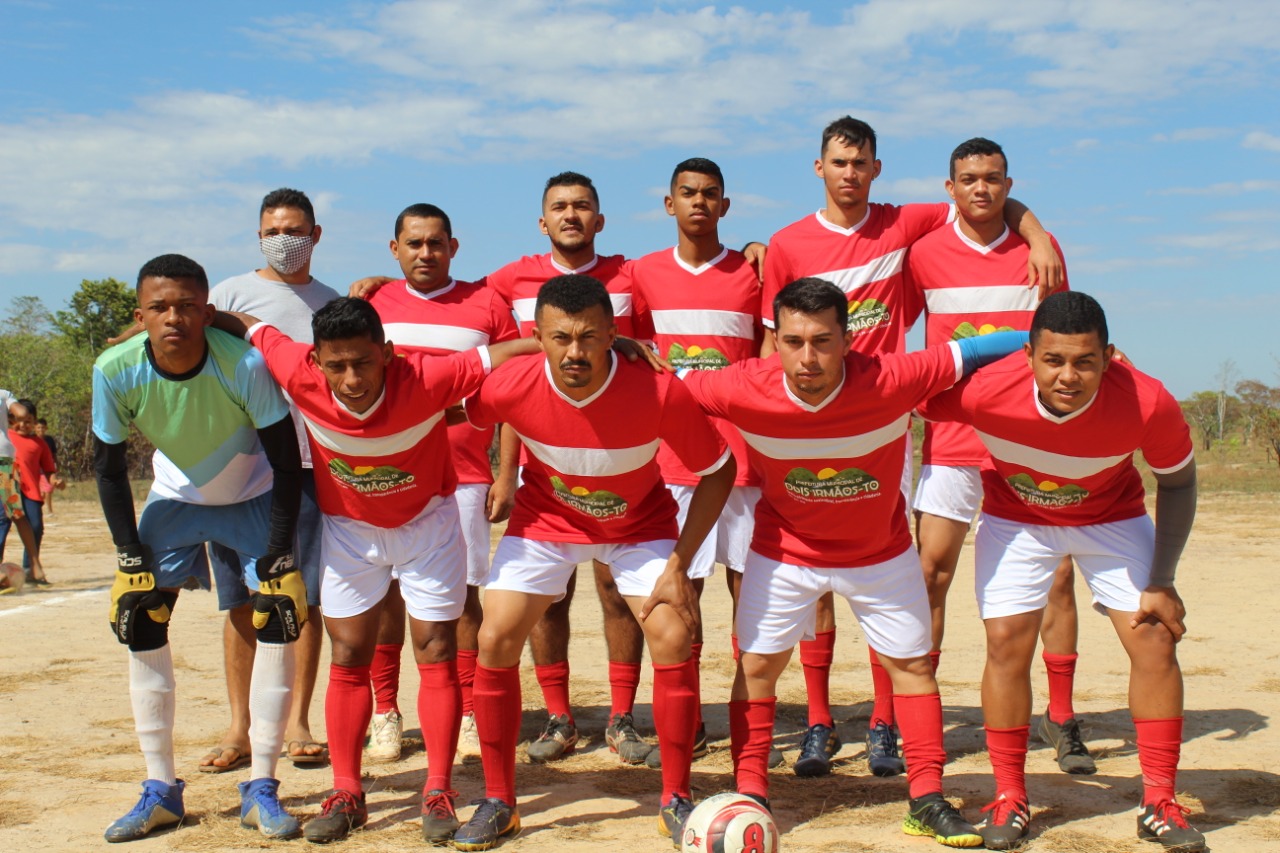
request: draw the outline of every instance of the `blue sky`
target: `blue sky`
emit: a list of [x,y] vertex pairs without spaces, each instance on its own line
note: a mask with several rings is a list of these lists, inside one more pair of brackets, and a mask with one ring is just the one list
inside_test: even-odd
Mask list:
[[727,5],[524,0],[278,4],[0,1],[0,316],[13,296],[36,295],[60,309],[82,278],[133,278],[142,262],[162,252],[182,251],[203,263],[214,281],[263,264],[256,243],[257,205],[265,191],[286,184],[309,192],[324,230],[312,273],[338,288],[362,274],[397,272],[386,246],[396,213],[411,202],[432,201],[450,212],[461,247],[453,272],[468,279],[547,246],[536,225],[541,184],[549,174],[572,168],[596,179],[607,223],[597,248],[634,256],[674,243],[674,227],[660,209],[671,166],[688,156],[708,156],[722,164],[734,205],[721,233],[732,246],[760,238],[822,206],[822,187],[811,170],[822,126],[847,112],[877,127],[884,170],[872,199],[900,203],[943,199],[948,153],[960,140],[983,134],[1007,148],[1015,196],[1029,204],[1062,242],[1073,287],[1101,298],[1118,344],[1180,396],[1213,385],[1222,362],[1233,359],[1240,375],[1278,383],[1280,300],[1280,17],[1266,0],[1165,2],[1142,0],[992,0],[978,4],[933,0]]

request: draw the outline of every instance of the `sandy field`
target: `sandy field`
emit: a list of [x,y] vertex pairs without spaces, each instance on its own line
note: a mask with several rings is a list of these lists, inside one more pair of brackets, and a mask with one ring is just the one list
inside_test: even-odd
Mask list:
[[[114,567],[109,539],[96,504],[62,501],[47,527],[45,561],[55,585],[0,599],[0,851],[75,851],[106,848],[101,831],[134,804],[145,771],[134,736],[127,692],[126,654],[107,627],[107,591]],[[1280,711],[1280,622],[1275,618],[1279,495],[1202,497],[1200,516],[1180,574],[1180,590],[1188,604],[1190,633],[1180,647],[1187,688],[1186,738],[1178,787],[1214,850],[1236,852],[1280,850],[1280,744],[1268,724]],[[517,771],[524,831],[502,849],[526,851],[671,850],[655,829],[659,779],[655,770],[620,766],[602,742],[608,707],[606,660],[594,596],[581,595],[572,650],[573,698],[586,747],[554,766],[521,765]],[[805,721],[802,677],[795,661],[780,685],[778,736],[789,764],[774,771],[772,797],[786,852],[940,850],[931,840],[906,837],[898,829],[906,804],[906,778],[876,779],[867,773],[862,737],[871,701],[864,643],[848,611],[841,613],[832,697],[843,747],[830,778],[801,780],[790,772]],[[1100,763],[1096,777],[1070,777],[1059,772],[1048,749],[1034,740],[1027,771],[1034,815],[1029,850],[1118,852],[1153,849],[1135,838],[1138,767],[1126,702],[1127,662],[1106,621],[1086,610],[1082,622],[1076,708]],[[171,632],[178,683],[177,746],[179,774],[187,780],[185,824],[129,846],[132,851],[202,851],[308,847],[304,840],[270,843],[238,825],[237,782],[248,779],[249,768],[216,776],[196,772],[197,759],[217,741],[226,724],[220,638],[221,622],[212,594],[183,593]],[[966,548],[955,588],[940,676],[947,729],[947,793],[973,821],[993,793],[977,705],[984,646],[971,590],[972,553]],[[425,764],[414,706],[415,670],[406,654],[402,684],[408,748],[401,762],[365,770],[371,823],[336,848],[347,852],[423,848],[417,817]],[[703,691],[712,750],[694,765],[695,798],[733,788],[725,706],[731,675],[728,596],[719,576],[707,586]],[[283,760],[279,771],[287,806],[305,819],[315,814],[332,781],[328,768],[300,769]],[[524,738],[535,736],[543,719],[531,665],[526,660]],[[479,766],[467,766],[454,774],[461,806],[483,793]],[[327,676],[326,652],[312,714],[314,732],[323,739],[323,699]],[[647,674],[636,716],[645,731],[652,732]],[[1036,662],[1037,714],[1045,705],[1043,670]]]

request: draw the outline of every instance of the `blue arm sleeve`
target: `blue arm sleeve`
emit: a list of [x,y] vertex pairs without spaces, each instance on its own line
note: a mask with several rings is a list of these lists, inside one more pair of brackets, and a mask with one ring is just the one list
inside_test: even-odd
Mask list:
[[961,353],[963,374],[967,375],[986,365],[1001,359],[1021,349],[1030,340],[1026,331],[1006,331],[966,338],[962,338],[957,341]]

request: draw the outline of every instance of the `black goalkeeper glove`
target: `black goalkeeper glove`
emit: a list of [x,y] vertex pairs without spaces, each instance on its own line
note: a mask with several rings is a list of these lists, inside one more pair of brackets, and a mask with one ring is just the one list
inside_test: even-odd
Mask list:
[[117,568],[111,591],[110,624],[121,644],[130,644],[135,638],[137,630],[135,625],[140,613],[145,612],[148,618],[161,625],[169,621],[171,612],[166,600],[156,588],[151,568],[152,560],[148,549],[140,544],[117,546]]
[[273,612],[278,614],[286,642],[296,641],[307,618],[306,587],[295,565],[292,552],[286,551],[265,555],[257,560],[257,571],[259,582],[259,591],[254,598],[253,623],[256,629],[260,630],[266,627]]

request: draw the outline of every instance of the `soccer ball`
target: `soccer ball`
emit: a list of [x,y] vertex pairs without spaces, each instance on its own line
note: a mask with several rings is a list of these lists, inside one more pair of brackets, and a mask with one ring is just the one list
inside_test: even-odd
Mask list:
[[681,842],[681,853],[776,853],[779,849],[779,833],[773,818],[765,808],[746,795],[730,792],[713,795],[696,807],[685,822]]
[[0,593],[20,592],[25,582],[25,573],[21,566],[8,562],[0,564]]

